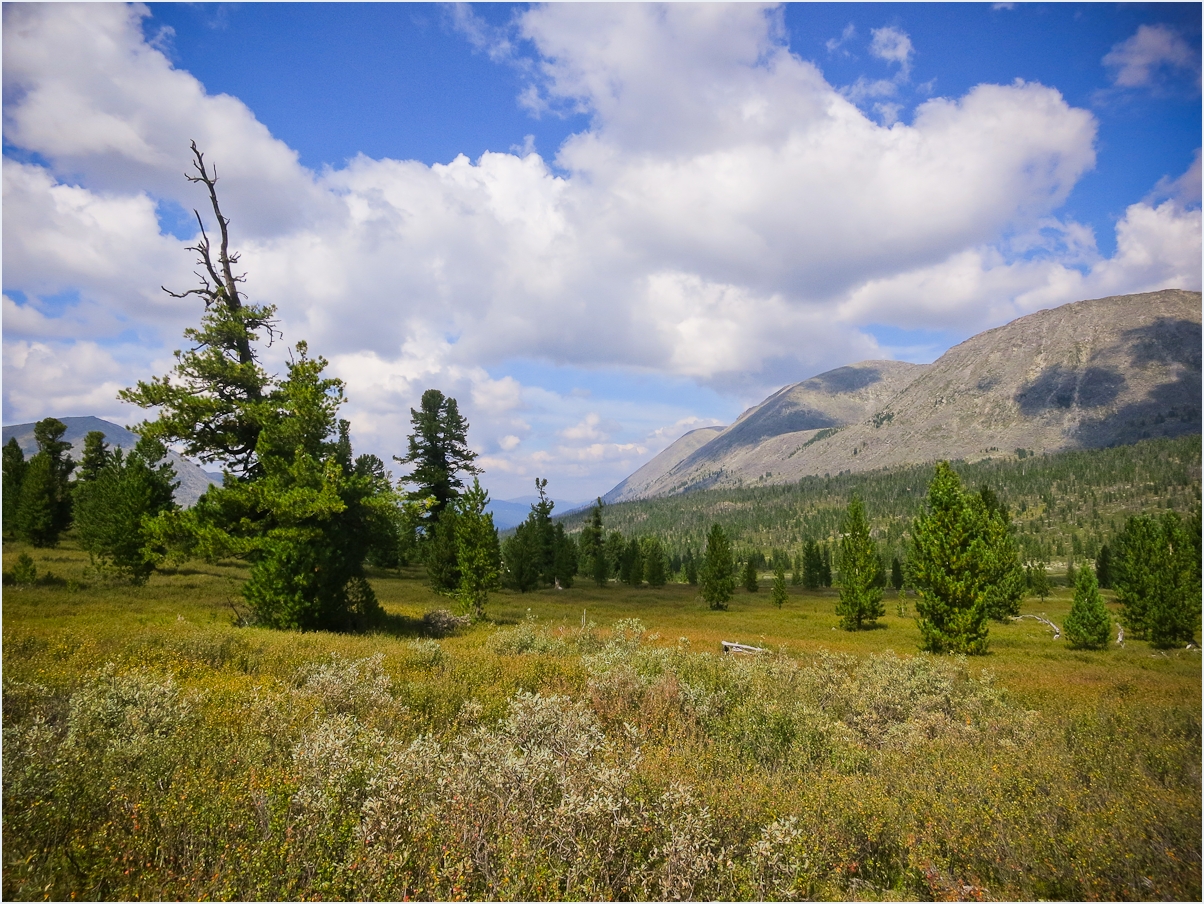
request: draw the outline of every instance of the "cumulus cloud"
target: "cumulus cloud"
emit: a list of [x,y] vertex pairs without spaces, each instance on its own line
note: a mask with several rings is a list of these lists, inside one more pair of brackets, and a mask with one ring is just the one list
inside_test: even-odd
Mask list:
[[1193,75],[1198,89],[1200,77],[1200,52],[1198,47],[1192,48],[1182,36],[1167,25],[1140,25],[1134,35],[1114,46],[1101,62],[1112,71],[1113,84],[1119,88],[1157,88],[1168,80],[1184,74]]
[[[1190,174],[1128,211],[1118,230],[1118,253],[1104,262],[1081,226],[1057,219],[1057,209],[1094,161],[1095,118],[1043,84],[979,85],[960,98],[930,98],[905,125],[884,88],[875,122],[786,46],[780,9],[740,4],[553,5],[528,9],[507,29],[487,29],[467,11],[451,13],[480,49],[529,73],[528,100],[537,107],[588,112],[591,124],[556,151],[555,169],[532,145],[436,165],[360,156],[340,168],[311,172],[234,97],[213,96],[142,37],[139,6],[34,4],[4,7],[5,138],[40,162],[4,160],[5,412],[100,413],[100,395],[167,368],[164,357],[199,311],[158,291],[190,286],[192,254],[158,224],[161,201],[192,208],[206,199],[181,178],[194,137],[215,164],[253,301],[278,305],[286,341],[307,338],[346,382],[356,443],[383,456],[403,450],[410,409],[429,385],[459,398],[487,471],[520,479],[551,473],[592,496],[703,419],[687,406],[598,397],[566,387],[524,384],[505,372],[513,360],[690,381],[749,404],[782,384],[882,352],[862,326],[991,325],[1034,305],[1068,302],[1102,286],[1144,286],[1162,278],[1199,283],[1199,220],[1179,198],[1192,192]],[[870,51],[906,77],[915,50],[904,31],[875,29]],[[266,363],[279,369],[286,349],[276,345]],[[518,58],[519,46],[536,48],[530,61]]]

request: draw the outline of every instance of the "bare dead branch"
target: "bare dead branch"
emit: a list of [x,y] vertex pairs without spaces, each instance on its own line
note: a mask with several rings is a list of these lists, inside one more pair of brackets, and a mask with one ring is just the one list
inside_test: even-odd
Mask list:
[[1058,626],[1043,615],[1035,615],[1027,614],[1019,616],[1012,616],[1012,620],[1019,620],[1027,618],[1031,618],[1048,626],[1053,630],[1053,639],[1056,640],[1060,638],[1060,630]]

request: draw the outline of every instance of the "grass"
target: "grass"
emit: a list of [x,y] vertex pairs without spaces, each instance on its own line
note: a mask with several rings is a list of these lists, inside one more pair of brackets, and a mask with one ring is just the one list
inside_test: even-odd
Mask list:
[[[4,894],[6,898],[746,898],[1200,898],[1200,657],[1198,651],[1157,651],[1139,640],[1101,652],[1072,652],[1038,621],[991,624],[991,654],[967,661],[916,655],[919,633],[892,593],[876,630],[840,631],[834,592],[794,589],[781,611],[762,593],[737,592],[728,611],[709,611],[690,586],[594,588],[491,594],[486,621],[446,638],[423,637],[422,614],[452,602],[431,592],[418,571],[371,576],[387,617],[378,632],[358,635],[299,634],[233,626],[243,568],[190,564],[136,587],[102,580],[69,540],[54,551],[4,545],[6,571],[24,551],[58,580],[4,591]],[[1047,601],[1027,600],[1023,610],[1063,623],[1070,592],[1061,587]],[[767,657],[720,656],[723,639],[768,648]]]

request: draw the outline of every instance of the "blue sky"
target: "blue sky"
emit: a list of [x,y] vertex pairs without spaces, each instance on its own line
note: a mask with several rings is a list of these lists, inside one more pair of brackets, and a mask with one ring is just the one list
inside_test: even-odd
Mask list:
[[115,402],[116,389],[168,368],[182,329],[198,316],[157,289],[191,285],[191,208],[204,200],[181,178],[195,137],[223,175],[222,192],[255,299],[279,305],[286,343],[305,338],[346,382],[356,447],[387,457],[404,449],[409,408],[429,385],[459,398],[495,497],[521,496],[543,475],[558,499],[584,500],[607,490],[688,428],[728,422],[780,385],[872,356],[929,361],[966,336],[1038,309],[1084,298],[1173,286],[1200,289],[1200,4],[1026,4],[570,5],[281,4],[5,5],[4,422],[93,413],[131,424],[140,416]]

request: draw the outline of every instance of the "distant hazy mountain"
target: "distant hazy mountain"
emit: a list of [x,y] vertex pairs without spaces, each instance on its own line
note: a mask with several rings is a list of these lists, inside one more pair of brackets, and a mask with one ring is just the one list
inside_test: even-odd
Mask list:
[[[531,505],[539,500],[537,495],[530,495],[507,500],[491,500],[485,509],[493,515],[493,523],[497,529],[504,530],[514,527],[523,522],[531,511]],[[553,500],[554,504],[553,516],[563,515],[589,504]]]
[[[77,461],[81,458],[85,436],[90,432],[99,430],[104,433],[106,441],[111,448],[132,449],[138,438],[134,433],[110,422],[94,417],[66,417],[58,419],[68,427],[62,439],[73,444],[68,454]],[[175,469],[179,486],[175,489],[174,497],[177,504],[186,507],[193,505],[211,484],[221,484],[221,475],[204,471],[199,465],[186,459],[174,452],[168,451],[168,457]],[[38,452],[34,434],[34,423],[3,426],[3,444],[15,437],[27,458]]]
[[1129,444],[1144,438],[1201,432],[1201,294],[1167,289],[1161,292],[1082,301],[1030,315],[968,339],[928,366],[872,361],[836,369],[783,389],[744,414],[731,426],[687,450],[681,439],[608,493],[608,501],[651,497],[709,487],[789,482],[805,475],[867,470],[947,459],[972,459],[1016,454],[1017,448],[1039,452]]

